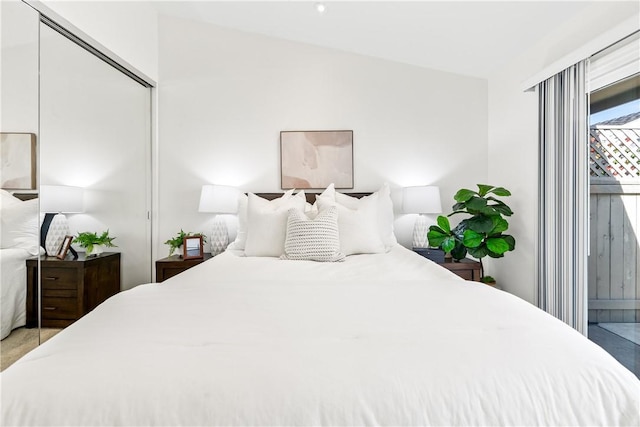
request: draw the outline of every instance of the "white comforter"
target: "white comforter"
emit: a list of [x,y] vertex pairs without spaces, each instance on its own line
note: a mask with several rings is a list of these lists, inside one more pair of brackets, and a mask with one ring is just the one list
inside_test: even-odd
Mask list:
[[0,339],[3,339],[9,335],[13,329],[26,325],[26,259],[32,256],[27,250],[10,248],[0,250],[0,280],[1,298],[0,303],[1,315],[0,319],[1,331]]
[[146,285],[118,294],[2,373],[2,425],[529,425],[640,425],[640,381],[608,354],[569,327],[518,298],[478,283],[466,282],[399,246],[389,254],[354,256],[341,265],[238,257],[228,252],[163,283]]

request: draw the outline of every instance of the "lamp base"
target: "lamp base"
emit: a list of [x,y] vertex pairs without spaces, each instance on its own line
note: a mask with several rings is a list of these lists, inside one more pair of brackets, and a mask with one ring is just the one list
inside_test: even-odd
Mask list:
[[56,256],[65,237],[70,234],[68,222],[66,216],[60,213],[53,216],[48,228],[45,239],[45,249],[47,256]]
[[413,236],[413,248],[424,248],[428,247],[428,241],[427,236],[429,225],[427,219],[424,215],[420,214],[416,220],[414,225]]
[[229,242],[228,233],[228,228],[226,222],[223,218],[216,217],[214,221],[211,235],[210,240],[211,250],[211,254],[214,256],[219,254],[225,251],[227,247]]

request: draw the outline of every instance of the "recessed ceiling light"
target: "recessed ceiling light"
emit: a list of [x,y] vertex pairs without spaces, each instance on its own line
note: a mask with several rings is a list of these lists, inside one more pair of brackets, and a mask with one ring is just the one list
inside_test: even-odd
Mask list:
[[320,2],[319,2],[315,4],[315,7],[318,13],[323,14],[326,10],[326,6],[324,3]]

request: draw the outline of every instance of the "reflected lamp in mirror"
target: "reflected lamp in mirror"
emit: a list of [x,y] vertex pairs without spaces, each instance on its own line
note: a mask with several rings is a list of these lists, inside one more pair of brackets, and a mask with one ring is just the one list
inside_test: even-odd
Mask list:
[[419,214],[414,226],[413,237],[413,247],[420,248],[428,247],[427,236],[429,224],[425,214],[440,214],[442,210],[439,187],[435,186],[414,186],[403,188],[403,198],[402,209],[403,213],[412,214]]
[[48,256],[55,256],[66,236],[71,234],[69,228],[68,222],[65,214],[76,213],[80,213],[84,211],[83,206],[83,189],[79,187],[46,185],[40,185],[40,211],[45,213],[40,235],[41,245],[45,250]]
[[[202,185],[199,207],[198,211],[203,213],[226,214],[235,214],[238,210],[238,197],[240,193],[238,189],[230,186],[214,185]],[[211,254],[215,256],[225,250],[229,242],[229,237],[227,224],[224,218],[219,215],[215,215],[212,231],[210,238]]]

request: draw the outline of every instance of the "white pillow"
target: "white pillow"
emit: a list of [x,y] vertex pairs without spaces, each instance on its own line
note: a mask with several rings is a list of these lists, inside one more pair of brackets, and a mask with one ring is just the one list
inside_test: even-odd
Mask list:
[[391,199],[390,189],[388,184],[384,183],[378,191],[369,196],[366,196],[360,199],[353,197],[334,191],[336,202],[351,209],[357,209],[360,203],[376,194],[378,197],[378,226],[381,239],[387,251],[397,244],[397,240],[394,233],[394,220],[393,203]]
[[245,256],[280,257],[284,252],[284,246],[288,213],[289,209],[295,209],[303,212],[305,207],[306,199],[304,191],[300,191],[298,194],[278,203],[274,203],[264,199],[251,193],[248,194],[247,217],[247,228],[245,249]]
[[21,248],[26,250],[32,255],[38,255],[40,246],[39,237],[39,219],[38,198],[3,207],[0,213],[1,248]]
[[[227,248],[234,250],[244,250],[245,248],[247,236],[247,220],[248,196],[240,193],[238,203],[238,226],[236,238]],[[294,190],[292,189],[287,191],[279,198],[266,202],[269,202],[276,206],[280,205],[292,197]]]
[[378,195],[374,193],[361,201],[358,205],[356,209],[351,209],[335,201],[331,201],[329,197],[317,197],[317,202],[319,207],[320,213],[333,206],[337,206],[338,210],[338,222],[341,252],[347,255],[357,254],[380,253],[385,252],[385,247],[380,237],[378,226]]
[[291,208],[288,213],[286,237],[282,259],[299,260],[306,260],[326,262],[344,261],[345,257],[340,251],[340,243],[338,227],[338,206],[333,206],[320,213],[313,219],[308,218],[306,214]]
[[23,203],[21,202],[23,201],[17,198],[7,191],[2,189],[0,189],[0,209],[10,206]]

